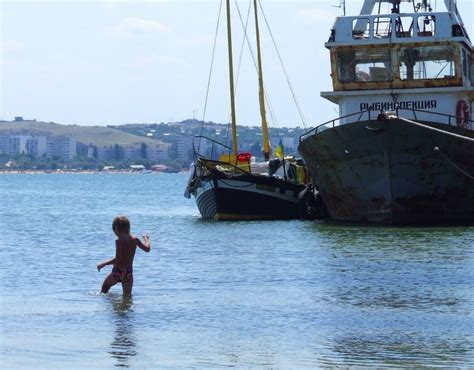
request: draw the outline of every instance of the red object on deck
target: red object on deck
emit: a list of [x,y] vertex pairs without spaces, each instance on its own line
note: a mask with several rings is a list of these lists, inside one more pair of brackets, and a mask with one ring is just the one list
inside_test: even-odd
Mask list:
[[248,152],[238,153],[237,158],[238,162],[249,162],[252,156],[252,153]]

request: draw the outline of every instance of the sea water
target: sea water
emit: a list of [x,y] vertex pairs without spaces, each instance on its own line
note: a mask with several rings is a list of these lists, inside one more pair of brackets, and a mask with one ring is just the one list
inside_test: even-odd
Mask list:
[[[313,368],[343,366],[378,367],[474,367],[474,227],[404,228],[343,225],[324,221],[226,222],[208,222],[201,220],[194,202],[183,197],[187,174],[2,174],[0,178],[0,259],[0,368],[47,368],[123,367],[140,368]],[[135,261],[135,281],[132,299],[124,299],[117,285],[106,296],[99,293],[102,282],[110,268],[97,272],[96,264],[114,255],[114,236],[110,225],[118,213],[129,216],[134,234],[150,233],[153,249],[149,255],[137,249]]]

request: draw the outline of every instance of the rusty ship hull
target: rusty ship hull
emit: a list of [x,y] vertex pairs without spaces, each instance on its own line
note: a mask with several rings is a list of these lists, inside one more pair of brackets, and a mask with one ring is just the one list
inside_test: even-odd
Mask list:
[[359,121],[330,128],[315,133],[301,140],[299,149],[313,177],[320,192],[329,217],[334,220],[342,221],[405,225],[447,224],[474,223],[474,131],[432,122],[424,122],[416,123],[397,118],[388,120],[384,119]]

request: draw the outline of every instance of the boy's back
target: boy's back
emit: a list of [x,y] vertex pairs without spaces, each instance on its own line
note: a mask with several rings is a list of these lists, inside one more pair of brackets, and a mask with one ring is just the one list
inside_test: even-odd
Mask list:
[[137,245],[137,239],[133,236],[125,236],[127,237],[122,237],[116,240],[116,260],[113,266],[120,268],[132,268]]

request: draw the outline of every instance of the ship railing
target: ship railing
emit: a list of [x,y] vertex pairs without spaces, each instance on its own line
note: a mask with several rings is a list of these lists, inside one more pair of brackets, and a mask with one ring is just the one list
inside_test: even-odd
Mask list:
[[375,116],[375,110],[371,109],[361,111],[342,116],[337,118],[323,123],[302,134],[299,139],[300,143],[307,138],[307,137],[325,130],[331,128],[335,127],[337,122],[347,119],[347,118],[359,116],[356,121],[361,121],[364,117],[368,117],[366,119],[371,120],[372,116]]
[[[329,128],[334,128],[339,121],[358,116],[356,120],[349,122],[358,122],[366,119],[371,120],[372,118],[377,118],[379,115],[384,113],[383,111],[371,109],[360,111],[334,119],[323,123],[302,134],[299,139],[300,143],[308,137],[321,132]],[[426,121],[426,119],[420,119],[418,115],[422,114],[424,115],[429,114],[444,117],[447,121],[441,122],[450,126],[456,126],[458,121],[464,119],[461,117],[437,112],[415,109],[401,108],[397,108],[394,110],[397,117],[400,117],[400,111],[409,111],[413,113],[413,118],[417,121]],[[467,120],[467,125],[470,129],[474,129],[474,120]]]
[[224,153],[229,154],[236,154],[232,148],[220,142],[209,137],[203,136],[195,136],[193,142],[193,153],[195,157],[203,157],[208,159],[212,159],[217,155],[219,156]]
[[219,165],[232,171],[242,173],[250,173],[246,169],[241,167],[228,161],[221,160],[224,154],[228,158],[234,157],[237,158],[237,155],[232,148],[220,142],[208,137],[199,135],[194,137],[193,144],[193,156],[194,160],[200,159],[204,160],[208,163],[212,163],[214,165]]

